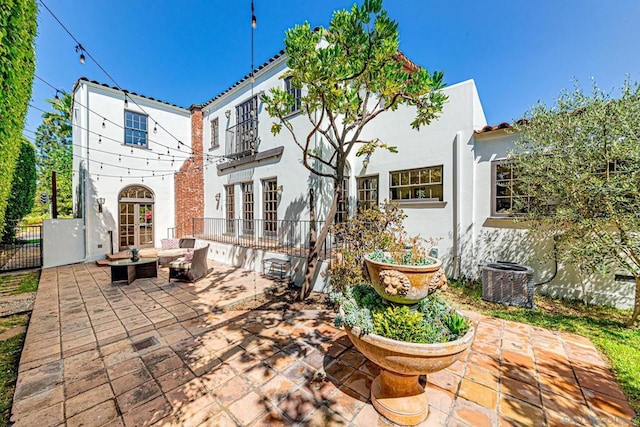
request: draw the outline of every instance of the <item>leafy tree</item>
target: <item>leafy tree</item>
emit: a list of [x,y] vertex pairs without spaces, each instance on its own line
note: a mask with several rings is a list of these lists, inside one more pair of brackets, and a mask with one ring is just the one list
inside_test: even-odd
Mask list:
[[11,241],[15,236],[15,226],[17,222],[30,212],[33,206],[36,187],[35,151],[33,145],[28,140],[23,139],[20,147],[20,151],[18,161],[13,176],[11,191],[5,214],[5,224],[3,234],[3,241]]
[[36,5],[34,0],[5,0],[0,3],[0,230],[4,229],[4,216],[11,188],[11,182],[18,157],[22,138],[22,132],[28,104],[31,94],[35,63],[34,40],[37,28],[36,19]]
[[515,126],[522,133],[517,145],[521,154],[515,156],[515,174],[522,182],[521,189],[531,197],[522,201],[519,207],[527,210],[524,218],[531,227],[532,232],[542,238],[554,238],[559,260],[572,264],[584,271],[605,273],[621,266],[635,276],[635,307],[628,324],[632,325],[640,314],[640,181],[640,85],[626,81],[618,98],[599,89],[595,83],[591,93],[584,93],[577,85],[572,92],[564,91],[551,108],[539,102],[526,116],[526,120]]
[[[36,132],[36,152],[38,172],[38,194],[44,193],[51,194],[51,172],[56,170],[57,186],[57,200],[58,212],[62,215],[70,215],[72,211],[72,139],[71,110],[72,98],[70,94],[63,92],[59,99],[51,99],[47,100],[55,111],[43,113],[43,120]],[[34,213],[42,215],[45,213],[45,207],[36,202]]]
[[[382,0],[365,0],[362,6],[355,5],[349,10],[339,10],[334,13],[328,28],[312,29],[307,22],[287,31],[284,43],[289,68],[283,77],[291,77],[292,86],[304,90],[300,103],[300,109],[312,125],[308,133],[298,135],[289,119],[294,103],[293,95],[277,87],[262,96],[267,112],[279,121],[273,123],[272,132],[277,135],[284,127],[291,135],[294,142],[302,151],[302,164],[314,175],[332,180],[334,189],[333,199],[320,234],[310,233],[310,248],[305,279],[299,295],[302,300],[311,292],[310,281],[315,274],[318,254],[333,222],[342,188],[345,165],[348,157],[357,147],[357,155],[370,154],[378,148],[397,151],[396,147],[390,146],[376,138],[364,138],[363,131],[367,125],[382,113],[395,110],[401,105],[416,107],[416,117],[412,123],[413,129],[429,124],[440,112],[447,97],[439,90],[444,87],[442,72],[430,72],[411,63],[399,51],[398,26],[382,7]],[[315,134],[325,140],[322,148],[312,146]],[[312,221],[316,218],[313,202],[310,207]]]

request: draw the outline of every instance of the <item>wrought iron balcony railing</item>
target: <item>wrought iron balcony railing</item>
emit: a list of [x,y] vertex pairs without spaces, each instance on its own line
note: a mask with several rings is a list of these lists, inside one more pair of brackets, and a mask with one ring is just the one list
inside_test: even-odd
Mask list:
[[258,119],[252,119],[240,123],[226,130],[226,139],[225,156],[228,158],[239,158],[251,154],[257,150],[258,138]]

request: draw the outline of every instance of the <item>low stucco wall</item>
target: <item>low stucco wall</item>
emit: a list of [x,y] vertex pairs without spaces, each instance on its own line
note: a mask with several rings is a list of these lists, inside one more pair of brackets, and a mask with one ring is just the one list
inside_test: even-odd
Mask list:
[[[247,248],[216,242],[204,240],[198,240],[195,247],[202,247],[209,244],[209,253],[208,258],[221,263],[231,265],[256,272],[263,273],[263,260],[270,258],[287,259],[286,255],[257,249]],[[306,258],[292,256],[291,259],[293,281],[296,286],[300,286],[304,278]],[[319,275],[313,279],[313,290],[320,292],[326,291],[328,287],[327,273],[328,265],[327,261],[320,262]]]
[[84,237],[83,223],[82,219],[52,219],[43,221],[43,268],[53,267],[63,265],[75,263],[84,261],[85,256]]

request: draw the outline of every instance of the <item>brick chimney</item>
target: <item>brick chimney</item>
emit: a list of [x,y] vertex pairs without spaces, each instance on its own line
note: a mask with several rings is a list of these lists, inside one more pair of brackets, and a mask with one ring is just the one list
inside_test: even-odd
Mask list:
[[204,173],[203,150],[203,116],[200,105],[193,105],[189,108],[191,112],[191,143],[193,156],[185,161],[179,172],[175,174],[175,203],[176,237],[189,236],[201,232],[202,221],[191,219],[204,217]]

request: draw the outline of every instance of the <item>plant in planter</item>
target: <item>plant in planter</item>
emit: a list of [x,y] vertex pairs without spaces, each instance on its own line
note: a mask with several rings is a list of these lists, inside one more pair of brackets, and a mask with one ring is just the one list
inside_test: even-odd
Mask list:
[[[379,219],[378,224],[364,222],[368,229],[377,230],[373,241],[364,242],[362,233],[350,234],[359,227],[346,227],[341,236],[344,243],[342,259],[354,264],[360,258],[366,263],[366,269],[348,270],[337,265],[331,269],[334,290],[331,300],[340,307],[335,322],[337,326],[345,328],[347,334],[358,350],[383,369],[370,388],[372,403],[379,413],[395,423],[406,425],[418,424],[428,416],[427,394],[419,382],[419,375],[436,372],[453,364],[471,345],[474,335],[471,322],[440,299],[436,292],[447,284],[440,260],[426,256],[427,249],[419,243],[435,243],[434,239],[407,238],[401,225],[404,215],[395,205],[383,204],[376,214],[364,214],[367,219]],[[372,286],[363,283],[367,275]],[[357,218],[352,222],[364,221]]]

